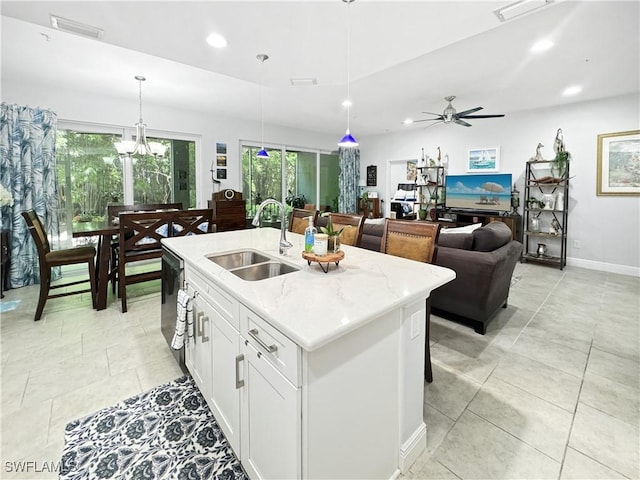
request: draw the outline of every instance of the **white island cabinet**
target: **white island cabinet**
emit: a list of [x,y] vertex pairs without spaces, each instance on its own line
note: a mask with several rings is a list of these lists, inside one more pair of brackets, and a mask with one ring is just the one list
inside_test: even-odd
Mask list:
[[[423,419],[425,302],[432,290],[454,279],[456,274],[448,269],[345,246],[345,257],[337,267],[331,264],[328,274],[302,259],[303,236],[288,233],[294,247],[286,258],[278,255],[279,230],[265,228],[168,239],[162,243],[185,261],[185,281],[194,298],[196,340],[187,348],[187,366],[240,461],[251,478],[392,478],[408,469],[426,447],[426,427]],[[208,256],[240,250],[256,250],[300,269],[294,272],[259,281],[246,281],[209,260]]]

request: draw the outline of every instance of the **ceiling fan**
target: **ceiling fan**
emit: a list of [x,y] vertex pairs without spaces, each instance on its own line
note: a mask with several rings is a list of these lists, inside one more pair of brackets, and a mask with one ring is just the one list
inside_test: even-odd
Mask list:
[[415,122],[433,121],[437,123],[455,123],[464,126],[469,127],[472,125],[462,119],[493,118],[500,117],[504,117],[504,114],[484,115],[471,115],[474,113],[484,108],[482,107],[477,107],[457,113],[451,102],[457,97],[453,96],[448,96],[444,98],[448,103],[442,114],[440,114],[429,112],[421,112],[436,116],[436,118],[429,119],[415,120]]

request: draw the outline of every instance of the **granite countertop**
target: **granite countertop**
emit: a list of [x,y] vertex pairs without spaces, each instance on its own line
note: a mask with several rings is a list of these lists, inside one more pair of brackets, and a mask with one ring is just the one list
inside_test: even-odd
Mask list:
[[[432,290],[454,279],[455,271],[446,268],[404,259],[355,247],[342,246],[345,256],[337,268],[332,262],[326,275],[317,263],[308,264],[301,256],[305,237],[287,231],[287,237],[294,245],[285,257],[278,254],[279,230],[272,228],[260,228],[163,239],[161,243],[202,274],[306,350],[312,351],[359,327],[385,313],[429,296]],[[299,271],[259,281],[245,281],[205,257],[214,254],[235,251],[240,249],[254,249],[293,265],[300,267]]]

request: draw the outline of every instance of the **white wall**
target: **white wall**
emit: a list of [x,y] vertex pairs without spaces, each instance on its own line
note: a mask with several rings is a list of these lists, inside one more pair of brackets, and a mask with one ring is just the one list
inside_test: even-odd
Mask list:
[[[152,136],[168,132],[182,133],[200,137],[201,154],[197,161],[196,170],[198,207],[206,206],[206,201],[211,198],[213,187],[210,174],[211,163],[215,158],[215,143],[227,143],[227,180],[222,180],[221,188],[231,188],[242,191],[239,145],[241,140],[250,141],[260,144],[260,121],[250,122],[198,112],[171,109],[144,101],[143,106],[143,118],[148,127],[147,133]],[[45,84],[29,85],[22,82],[2,81],[2,101],[12,104],[36,106],[50,109],[57,113],[59,120],[83,122],[122,127],[133,127],[138,120],[138,104],[95,94],[52,88]],[[270,125],[265,125],[265,146],[285,144],[290,147],[303,147],[330,151],[337,150],[338,127],[334,136]]]
[[[449,173],[465,173],[467,152],[470,148],[499,146],[501,150],[500,171],[512,174],[520,191],[524,192],[523,181],[526,161],[534,155],[538,141],[546,145],[542,150],[545,158],[553,158],[553,142],[557,128],[562,128],[567,150],[572,153],[570,199],[568,226],[568,264],[640,276],[640,197],[617,197],[596,196],[597,134],[640,129],[640,97],[636,94],[626,96],[511,114],[499,119],[474,120],[471,128],[454,125],[436,125],[426,129],[417,125],[407,127],[406,131],[369,137],[359,137],[361,152],[361,175],[366,175],[366,165],[378,165],[378,185],[376,189],[381,192],[381,198],[386,198],[386,174],[388,161],[417,159],[423,146],[428,154],[435,158],[438,145],[444,154],[449,153]],[[580,248],[574,248],[574,240],[580,241]]]

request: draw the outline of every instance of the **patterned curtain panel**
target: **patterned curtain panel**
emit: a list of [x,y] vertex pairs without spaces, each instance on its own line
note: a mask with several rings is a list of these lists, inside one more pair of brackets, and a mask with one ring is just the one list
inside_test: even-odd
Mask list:
[[57,213],[57,196],[55,170],[55,142],[57,126],[57,115],[52,111],[2,103],[0,114],[0,184],[12,194],[13,204],[1,206],[2,213],[1,228],[9,233],[10,265],[7,285],[11,288],[17,288],[39,282],[39,264],[37,251],[20,212],[33,208],[41,219],[48,233],[52,249],[57,249],[59,244],[59,225]]
[[357,213],[358,188],[360,173],[360,150],[357,148],[349,148],[339,147],[339,164],[340,168],[339,181],[339,187],[338,210],[341,213]]

